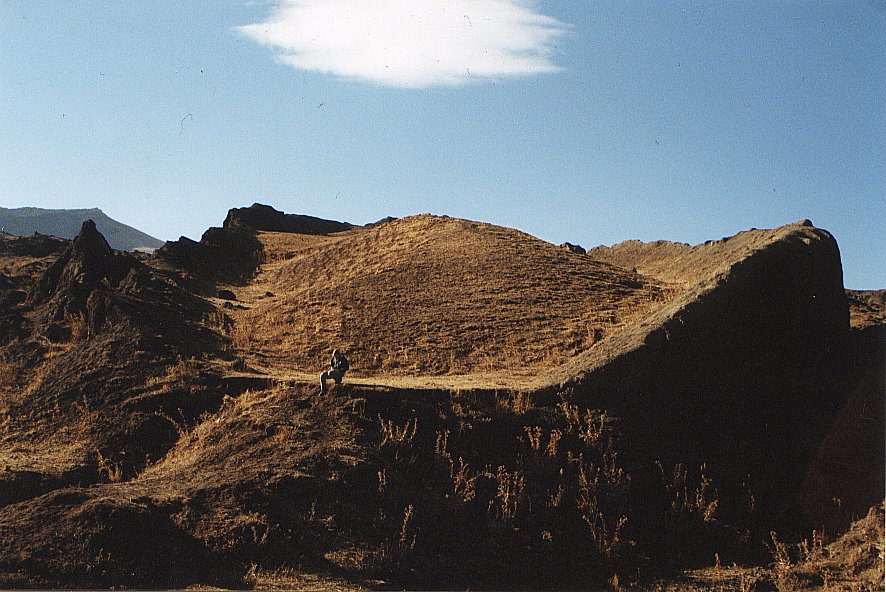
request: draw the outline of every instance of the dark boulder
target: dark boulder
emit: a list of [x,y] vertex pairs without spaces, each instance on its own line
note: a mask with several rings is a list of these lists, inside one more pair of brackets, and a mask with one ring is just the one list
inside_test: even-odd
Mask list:
[[214,227],[207,230],[198,242],[182,237],[177,241],[168,242],[155,252],[156,256],[186,268],[197,277],[234,282],[242,282],[249,278],[263,259],[263,248],[256,236],[256,231],[268,231],[320,235],[344,231],[354,227],[349,224],[301,215],[286,214],[266,205],[255,204],[246,208],[234,208],[230,210],[221,228]]

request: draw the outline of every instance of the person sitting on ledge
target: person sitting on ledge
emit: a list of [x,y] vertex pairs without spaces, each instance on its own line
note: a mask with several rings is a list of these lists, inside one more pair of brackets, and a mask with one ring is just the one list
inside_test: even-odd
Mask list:
[[341,384],[343,378],[349,367],[349,363],[343,353],[336,349],[332,352],[332,359],[330,363],[331,368],[320,374],[320,395],[324,395],[327,391],[326,380],[332,378],[336,384]]

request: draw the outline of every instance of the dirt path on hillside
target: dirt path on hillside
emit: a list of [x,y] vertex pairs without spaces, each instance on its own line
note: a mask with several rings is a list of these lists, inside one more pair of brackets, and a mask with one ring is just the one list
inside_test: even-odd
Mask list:
[[[362,376],[359,368],[354,368],[345,378],[345,383],[368,387],[419,390],[475,390],[532,389],[537,381],[531,376],[522,377],[509,372],[477,373],[446,376]],[[281,383],[292,384],[319,384],[319,374],[327,368],[319,368],[314,373],[291,367],[287,362],[287,357],[284,352],[261,349],[238,349],[238,353],[244,358],[248,367],[257,372],[236,372],[226,374],[232,378],[269,378]],[[223,286],[237,293],[235,308],[227,311],[237,322],[248,322],[243,313],[252,309],[260,303],[267,305],[282,299],[275,291],[278,287],[274,279],[289,259],[278,253],[260,266],[253,280],[245,286]],[[329,243],[339,242],[363,230],[358,229],[330,237],[321,237]],[[217,305],[223,306],[225,299],[214,299]]]
[[[472,374],[470,375],[398,377],[399,376],[379,377],[364,377],[347,375],[342,384],[385,389],[412,390],[446,390],[450,391],[469,390],[519,390],[532,390],[537,386],[536,381],[530,378],[518,379],[506,374]],[[319,386],[319,376],[301,372],[269,371],[265,372],[243,372],[227,373],[227,377],[233,379],[270,379],[278,383],[292,385],[313,384]],[[336,386],[330,379],[328,386],[334,390]]]

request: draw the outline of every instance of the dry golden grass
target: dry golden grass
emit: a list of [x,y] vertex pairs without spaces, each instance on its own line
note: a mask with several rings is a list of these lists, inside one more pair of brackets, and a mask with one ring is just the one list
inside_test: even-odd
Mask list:
[[[710,240],[698,245],[691,245],[660,240],[646,243],[636,240],[630,240],[608,247],[601,246],[588,250],[588,256],[648,275],[674,286],[689,286],[726,270],[729,265],[758,249],[764,248],[788,230],[804,226],[803,221],[769,230],[752,229],[720,240]],[[816,228],[813,232],[820,233],[825,232]]]
[[[245,582],[260,590],[300,590],[306,592],[358,592],[372,589],[336,577],[330,574],[307,573],[291,568],[282,568],[271,570],[255,567],[248,575]],[[330,563],[335,564],[339,562],[337,557],[329,557]],[[348,561],[340,561],[344,563],[353,563]]]
[[[473,533],[480,546],[508,544],[510,555],[532,548],[523,558],[591,552],[595,561],[630,564],[641,514],[631,514],[631,476],[618,461],[613,440],[618,417],[576,405],[565,388],[559,405],[541,409],[537,377],[581,356],[622,348],[622,338],[648,329],[650,316],[671,314],[693,281],[752,249],[769,235],[749,235],[711,246],[663,248],[656,266],[637,265],[658,279],[564,250],[511,229],[433,216],[419,216],[324,237],[260,232],[266,257],[255,278],[245,286],[232,286],[238,301],[207,315],[204,326],[234,341],[216,360],[180,351],[152,364],[121,404],[88,398],[81,388],[65,409],[40,408],[25,422],[0,413],[0,467],[51,474],[82,465],[94,473],[84,476],[84,496],[122,510],[123,516],[149,510],[219,557],[236,559],[234,588],[351,590],[385,586],[389,573],[400,588],[440,552],[447,523],[456,542],[466,535],[463,526],[483,521],[490,529]],[[776,569],[751,571],[721,566],[687,575],[688,589],[760,590],[780,574],[801,574],[797,556],[808,564],[822,559],[821,540],[790,548],[773,536]],[[718,494],[702,466],[695,480],[678,464],[663,482],[679,518],[704,529],[718,525]],[[141,466],[122,464],[128,441],[86,446],[110,424],[103,416],[124,422],[137,413],[161,420],[143,425],[171,429],[172,438]],[[39,391],[60,354],[95,345],[82,314],[66,318],[72,339],[48,344],[43,362],[30,369],[31,393]],[[354,367],[345,384],[318,398],[314,381],[334,347],[346,349]],[[252,391],[226,390],[232,382],[204,380],[207,369],[234,380],[244,362],[271,375]],[[185,419],[178,402],[199,404],[202,397],[211,400]],[[488,554],[479,574],[501,568],[498,556]],[[76,369],[85,376],[107,360],[99,356]],[[857,565],[868,566],[872,550],[852,551]],[[612,575],[611,586],[620,590],[632,574]],[[17,368],[0,366],[0,379],[15,380]],[[475,550],[454,554],[465,569]],[[661,255],[665,250],[676,263],[669,276]],[[68,540],[78,540],[77,523],[68,522]],[[91,557],[65,560],[92,568]],[[455,587],[478,587],[482,577]],[[432,579],[440,587],[460,579]],[[144,552],[155,544],[146,538]]]
[[352,362],[352,375],[369,377],[454,376],[482,375],[507,384],[557,366],[578,353],[590,349],[636,317],[666,301],[675,293],[655,280],[567,251],[515,230],[470,221],[423,215],[330,236],[310,236],[279,233],[260,233],[267,258],[252,284],[237,291],[243,308],[233,310],[233,346],[255,366],[283,375],[320,372],[333,348],[346,349]]

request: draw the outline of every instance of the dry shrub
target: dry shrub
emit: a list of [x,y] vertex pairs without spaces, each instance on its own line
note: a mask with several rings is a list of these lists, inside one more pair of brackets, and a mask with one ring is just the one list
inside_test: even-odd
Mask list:
[[552,457],[556,457],[558,453],[558,444],[562,436],[562,431],[555,429],[551,430],[549,439],[547,447],[547,454]]
[[69,341],[76,343],[88,338],[90,335],[89,327],[85,316],[83,312],[78,312],[76,313],[70,313],[65,316],[65,321],[69,328],[71,336]]
[[524,473],[519,469],[512,471],[506,470],[504,466],[498,466],[496,477],[497,485],[497,496],[499,511],[499,517],[506,522],[512,521],[516,516],[518,510],[522,504],[526,480]]
[[450,431],[448,430],[436,432],[435,450],[435,454],[440,457],[451,461],[451,456],[447,450]]
[[599,444],[602,437],[607,432],[610,419],[606,412],[602,412],[586,410],[583,422],[578,429],[581,440],[588,446],[593,448]]
[[792,572],[793,563],[791,557],[791,551],[789,545],[779,540],[776,531],[770,531],[771,545],[768,545],[773,561],[772,566],[775,571],[778,586],[780,590],[790,590],[794,589],[797,582],[797,576]]
[[818,559],[823,555],[824,547],[824,536],[818,531],[813,529],[811,542],[807,539],[802,540],[798,546],[803,561],[812,561]]
[[479,475],[471,475],[469,467],[463,458],[459,457],[457,468],[455,463],[452,463],[451,468],[452,491],[456,497],[466,502],[470,502],[476,498],[476,493],[475,484]]
[[379,446],[383,447],[389,444],[400,447],[405,447],[410,445],[414,441],[417,430],[418,418],[414,418],[406,422],[403,426],[399,426],[391,420],[385,420],[380,415],[378,419],[382,438]]
[[538,426],[525,426],[524,430],[527,436],[529,444],[532,450],[536,452],[540,451],[541,447],[541,440],[543,432],[542,428]]
[[532,393],[520,390],[507,391],[503,396],[496,396],[496,404],[497,410],[502,413],[509,413],[517,415],[524,415],[531,411],[535,406],[533,400]]
[[[706,523],[711,522],[715,519],[719,503],[717,490],[713,486],[712,478],[707,474],[708,468],[706,464],[701,464],[698,469],[698,483],[692,484],[685,466],[678,463],[674,468],[670,479],[665,479],[664,484],[671,501],[671,509],[674,514],[699,517],[701,521]],[[659,468],[664,472],[659,463]]]
[[580,412],[578,406],[570,404],[564,400],[559,404],[559,408],[566,422],[568,429],[573,430],[577,429],[580,424]]
[[[609,560],[621,559],[625,546],[630,546],[634,543],[626,536],[627,516],[619,511],[626,495],[630,480],[623,469],[617,466],[613,455],[604,453],[602,466],[586,462],[582,456],[576,459],[579,465],[578,479],[577,504],[582,520],[587,524],[591,541],[599,552]],[[610,507],[604,509],[603,503]]]
[[410,550],[414,549],[416,545],[416,535],[412,532],[410,527],[414,511],[414,506],[411,503],[404,508],[402,521],[399,534],[399,549],[404,550],[408,549]]

